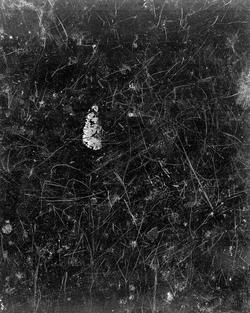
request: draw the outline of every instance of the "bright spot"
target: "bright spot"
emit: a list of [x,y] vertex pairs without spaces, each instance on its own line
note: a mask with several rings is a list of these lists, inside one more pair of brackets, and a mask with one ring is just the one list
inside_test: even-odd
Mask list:
[[5,311],[6,311],[6,307],[5,307],[1,298],[0,299],[0,312]]
[[120,300],[119,298],[119,303],[120,305],[124,305],[127,304],[127,300],[122,298]]
[[102,132],[102,128],[100,124],[99,125],[98,110],[98,106],[94,105],[93,105],[91,109],[86,118],[85,127],[84,125],[82,140],[84,145],[85,145],[89,148],[95,150],[100,150],[102,147],[101,136]]
[[208,230],[205,234],[205,238],[209,238],[212,234],[212,232]]
[[24,277],[23,273],[19,272],[18,271],[15,275],[18,280],[20,280]]
[[129,294],[129,299],[130,301],[134,300],[135,297],[132,293],[130,296]]
[[133,117],[137,117],[140,115],[134,112],[128,112],[127,116],[132,118]]
[[135,285],[131,284],[129,286],[129,290],[130,292],[134,292],[136,290]]
[[13,229],[11,224],[10,223],[8,219],[7,221],[6,219],[5,224],[6,225],[2,226],[2,232],[5,234],[10,234],[11,233]]
[[129,84],[129,89],[134,90],[132,91],[137,91],[138,89],[138,87],[135,83],[131,82]]
[[174,298],[173,294],[169,291],[167,294],[166,301],[167,303],[171,303],[174,299]]
[[138,48],[138,44],[135,42],[133,42],[132,46],[134,47],[132,48],[136,48],[134,49]]
[[233,247],[231,245],[229,248],[229,255],[232,256],[233,256]]
[[111,207],[113,207],[114,204],[120,200],[120,196],[118,194],[114,194],[114,195],[110,197],[109,202]]
[[131,240],[130,245],[133,249],[137,247],[137,241],[132,241]]

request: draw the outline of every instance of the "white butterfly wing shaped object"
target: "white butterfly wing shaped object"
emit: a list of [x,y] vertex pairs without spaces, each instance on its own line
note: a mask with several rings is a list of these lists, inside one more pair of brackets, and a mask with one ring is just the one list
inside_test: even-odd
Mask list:
[[100,150],[102,147],[102,142],[101,138],[102,132],[102,128],[99,121],[98,114],[98,107],[97,105],[93,105],[89,111],[86,118],[85,124],[83,129],[83,133],[82,140],[84,145],[91,149],[96,150]]

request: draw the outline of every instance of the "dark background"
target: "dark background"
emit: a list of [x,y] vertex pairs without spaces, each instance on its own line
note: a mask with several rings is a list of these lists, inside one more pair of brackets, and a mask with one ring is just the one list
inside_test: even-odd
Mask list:
[[[79,301],[86,297],[103,300],[128,296],[130,301],[135,301],[143,295],[164,300],[166,310],[170,304],[166,298],[167,290],[174,296],[174,304],[178,310],[187,296],[191,298],[198,290],[198,305],[215,310],[212,300],[229,308],[247,310],[249,249],[249,216],[247,202],[248,174],[248,121],[249,5],[247,1],[132,1],[36,0],[24,1],[2,1],[0,13],[0,87],[1,155],[0,178],[1,272],[0,287],[3,303],[19,303],[33,300],[33,312],[40,300],[50,296],[61,301],[68,299]],[[85,146],[81,140],[86,117],[93,105],[99,106],[98,117],[102,130],[102,149],[94,151]],[[207,302],[202,300],[202,293],[212,295]],[[190,305],[190,312],[195,312],[194,306]]]

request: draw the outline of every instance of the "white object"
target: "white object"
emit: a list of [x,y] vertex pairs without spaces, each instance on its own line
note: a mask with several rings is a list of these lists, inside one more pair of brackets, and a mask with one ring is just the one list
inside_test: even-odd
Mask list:
[[6,225],[2,226],[2,232],[5,234],[10,234],[11,233],[13,229],[11,224],[10,223],[8,219],[7,221],[6,219],[5,224]]
[[94,105],[93,105],[88,114],[86,118],[85,127],[84,125],[82,140],[84,145],[91,149],[96,150],[100,150],[102,147],[101,135],[102,133],[102,128],[99,122],[98,113],[98,106]]
[[174,299],[174,298],[173,294],[169,291],[167,294],[166,301],[167,303],[171,303]]

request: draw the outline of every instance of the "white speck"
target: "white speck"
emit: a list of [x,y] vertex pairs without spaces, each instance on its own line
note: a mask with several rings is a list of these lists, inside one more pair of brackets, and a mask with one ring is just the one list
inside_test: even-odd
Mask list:
[[6,311],[6,307],[5,307],[1,298],[0,299],[0,312],[5,311]]
[[9,39],[13,39],[13,35],[12,37],[10,34]]
[[86,118],[85,127],[84,125],[83,132],[83,138],[82,136],[83,144],[85,145],[89,148],[95,150],[100,150],[102,147],[101,136],[102,132],[102,128],[99,122],[98,114],[98,106],[94,105],[93,105],[91,109]]
[[173,294],[169,291],[167,294],[166,300],[164,300],[168,303],[171,303],[174,299],[174,298]]
[[113,207],[114,204],[120,200],[120,196],[118,194],[114,194],[114,195],[110,197],[109,202],[111,207]]
[[129,290],[130,292],[134,292],[136,289],[134,284],[130,284],[129,286]]
[[139,117],[139,114],[135,112],[128,112],[127,116],[128,114],[128,117]]
[[20,280],[24,277],[23,273],[19,272],[18,271],[15,275],[18,280]]
[[229,255],[232,256],[233,256],[233,247],[231,245],[229,248]]
[[132,81],[129,85],[129,89],[134,90],[134,91],[138,90],[138,86],[134,83]]
[[212,232],[211,231],[207,231],[205,234],[205,238],[209,238],[212,234]]
[[96,197],[92,197],[90,200],[90,201],[92,205],[96,205],[98,202],[97,198]]
[[11,233],[13,229],[11,224],[10,223],[8,219],[7,221],[6,219],[5,224],[6,225],[2,226],[2,232],[5,234],[10,234]]
[[132,294],[130,295],[129,296],[129,300],[132,300],[130,301],[134,300],[135,296]]
[[134,49],[138,48],[138,44],[135,42],[133,42],[132,46],[134,47],[132,48],[136,48]]
[[127,300],[122,298],[120,300],[119,298],[119,303],[120,305],[124,305],[127,304]]
[[28,238],[28,234],[26,230],[24,230],[23,232],[23,236],[26,240]]

